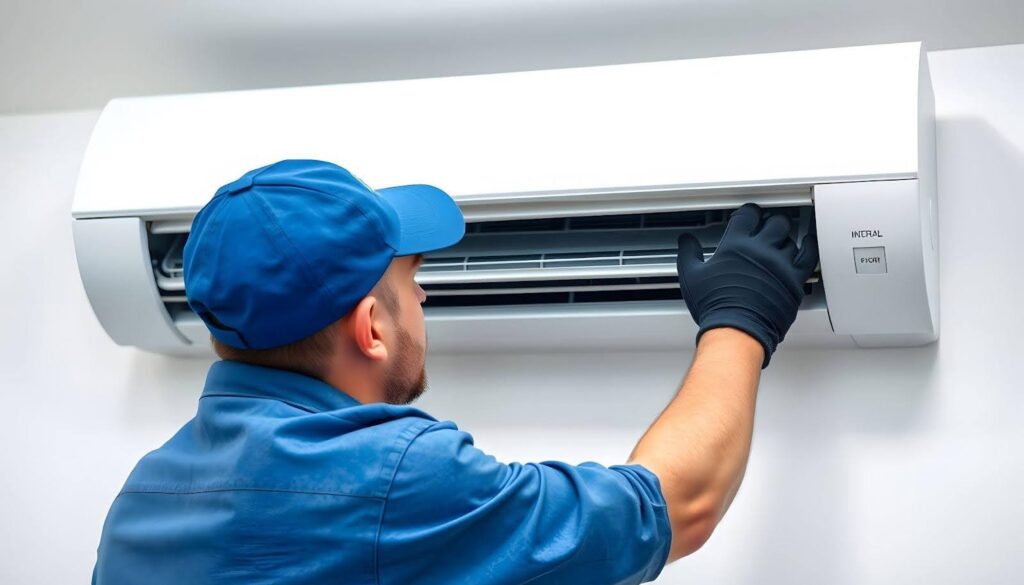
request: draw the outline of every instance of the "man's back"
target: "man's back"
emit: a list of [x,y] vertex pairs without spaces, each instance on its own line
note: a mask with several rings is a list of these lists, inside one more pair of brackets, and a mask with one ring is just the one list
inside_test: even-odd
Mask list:
[[[607,469],[600,466],[505,466],[475,449],[466,434],[411,407],[376,404],[364,405],[316,379],[285,371],[222,360],[212,366],[196,417],[163,446],[142,459],[114,502],[103,531],[94,578],[95,583],[338,583],[477,582],[500,583],[580,581],[593,574],[631,582],[654,577],[666,560],[668,527],[656,479],[640,468]],[[544,521],[530,511],[542,508],[554,522]],[[583,483],[591,494],[575,494]],[[635,542],[636,529],[649,533]]]
[[[97,581],[107,583],[139,582],[141,575],[147,583],[322,583],[327,582],[376,583],[374,556],[377,528],[397,459],[414,435],[435,422],[415,409],[381,404],[362,406],[340,392],[309,393],[311,384],[295,383],[304,377],[276,370],[228,362],[215,364],[195,418],[184,426],[166,445],[142,458],[113,505],[104,529],[96,573]],[[240,378],[263,377],[260,384],[239,385]],[[280,395],[266,395],[267,388],[279,391]]]

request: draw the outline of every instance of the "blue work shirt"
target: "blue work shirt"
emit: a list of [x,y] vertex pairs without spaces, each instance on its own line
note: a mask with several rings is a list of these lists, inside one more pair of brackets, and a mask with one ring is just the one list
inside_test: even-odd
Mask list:
[[564,463],[502,464],[473,446],[472,436],[413,407],[361,403],[321,381],[296,373],[221,360],[211,366],[196,416],[163,446],[143,457],[111,507],[103,529],[93,581],[99,585],[146,584],[405,584],[420,583],[459,584],[635,583],[655,579],[666,561],[671,539],[667,512],[656,476],[640,466],[569,465]]

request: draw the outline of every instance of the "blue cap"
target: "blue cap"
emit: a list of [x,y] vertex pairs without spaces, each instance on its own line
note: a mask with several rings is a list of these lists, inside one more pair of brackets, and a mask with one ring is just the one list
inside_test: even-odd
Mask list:
[[183,265],[187,302],[219,341],[240,349],[263,349],[281,346],[306,338],[347,314],[378,282],[394,257],[434,251],[457,243],[464,234],[465,222],[455,202],[442,190],[426,185],[409,185],[373,191],[345,169],[328,162],[308,160],[286,160],[251,171],[221,188],[196,216],[184,248]]

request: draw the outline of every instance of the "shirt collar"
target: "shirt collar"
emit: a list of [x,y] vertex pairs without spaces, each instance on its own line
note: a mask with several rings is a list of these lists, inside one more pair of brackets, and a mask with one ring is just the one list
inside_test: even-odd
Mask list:
[[222,360],[212,364],[208,372],[205,387],[201,396],[228,396],[262,398],[278,400],[314,412],[321,412],[341,409],[359,405],[357,400],[328,384],[316,378],[290,371],[253,365],[231,360]]

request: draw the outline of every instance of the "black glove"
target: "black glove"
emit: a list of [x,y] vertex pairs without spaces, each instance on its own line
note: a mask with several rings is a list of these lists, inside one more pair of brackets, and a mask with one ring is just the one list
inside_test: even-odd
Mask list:
[[713,256],[705,263],[700,242],[692,234],[682,234],[678,241],[677,268],[683,296],[693,318],[699,327],[697,339],[708,330],[721,327],[731,327],[744,331],[759,341],[764,348],[764,367],[794,321],[803,295],[803,285],[818,263],[818,246],[814,235],[807,234],[799,251],[789,235],[791,223],[788,217],[779,214],[766,216],[763,220],[761,208],[751,203],[743,206],[732,214],[720,244]]

